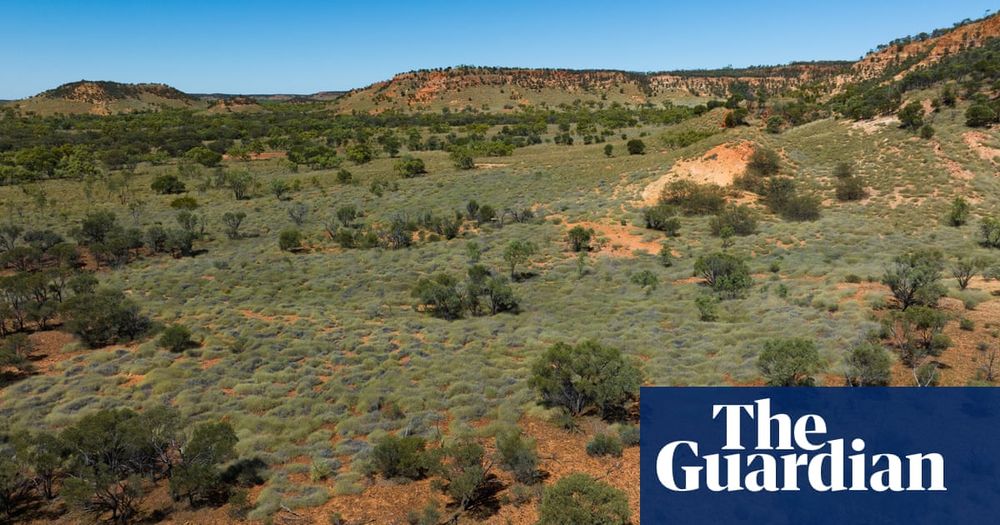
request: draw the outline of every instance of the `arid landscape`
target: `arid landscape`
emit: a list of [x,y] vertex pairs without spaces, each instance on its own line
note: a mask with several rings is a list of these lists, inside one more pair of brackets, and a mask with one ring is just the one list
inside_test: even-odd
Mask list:
[[188,94],[167,85],[82,80],[0,105],[0,523],[349,524],[639,524],[638,400],[639,386],[996,386],[1000,367],[1000,18],[994,15],[882,44],[857,61],[798,62],[780,66],[651,72],[461,66],[408,72],[354,91],[297,95]]

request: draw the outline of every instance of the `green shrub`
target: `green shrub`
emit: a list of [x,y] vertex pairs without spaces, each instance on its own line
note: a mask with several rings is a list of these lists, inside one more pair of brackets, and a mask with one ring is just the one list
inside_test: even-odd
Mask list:
[[636,425],[620,425],[618,428],[618,435],[623,445],[626,447],[638,446],[640,443],[640,428]]
[[538,459],[535,440],[524,437],[519,428],[499,432],[496,438],[496,449],[499,454],[501,466],[512,473],[516,481],[529,484],[537,481],[538,471]]
[[626,147],[627,150],[630,155],[641,155],[645,153],[646,147],[645,143],[639,139],[632,139],[627,142]]
[[426,445],[425,439],[415,436],[398,437],[389,433],[376,443],[371,455],[372,465],[377,472],[387,479],[405,478],[406,479],[415,480],[423,478],[433,466],[431,456],[425,451]]
[[176,353],[181,352],[193,346],[197,346],[197,343],[192,340],[192,335],[189,329],[182,325],[175,324],[166,328],[161,334],[157,343],[158,347],[163,348]]
[[140,314],[138,306],[120,291],[104,288],[91,293],[78,294],[66,300],[61,307],[65,329],[79,336],[84,343],[93,348],[104,346],[114,343],[129,341],[145,333],[150,327],[150,321]]
[[711,295],[700,295],[694,300],[699,313],[699,319],[704,322],[714,322],[718,320],[718,308],[719,300],[715,297]]
[[855,201],[863,199],[867,196],[867,191],[863,183],[860,178],[851,176],[838,179],[835,186],[835,194],[837,199],[841,201]]
[[951,206],[945,220],[948,225],[955,227],[961,226],[967,223],[970,211],[970,206],[967,200],[962,197],[956,197],[952,202]]
[[821,368],[820,355],[813,341],[800,338],[774,339],[766,341],[762,351],[758,358],[758,366],[770,386],[813,386],[815,382],[814,375],[819,372]]
[[395,163],[395,169],[398,174],[406,178],[412,178],[427,173],[425,165],[423,160],[412,156],[405,156]]
[[608,433],[598,433],[587,443],[586,448],[587,454],[594,457],[607,456],[621,457],[623,450],[623,445],[618,436]]
[[720,211],[710,221],[710,229],[713,235],[718,236],[727,228],[735,235],[743,236],[750,235],[756,232],[757,224],[756,214],[748,205],[728,205]]
[[545,489],[539,509],[539,518],[538,525],[627,525],[630,521],[630,511],[626,495],[621,491],[585,474],[575,473],[562,478]]
[[158,194],[175,194],[184,193],[186,189],[185,185],[176,175],[168,174],[157,176],[151,184],[151,189]]
[[470,170],[475,168],[475,162],[471,152],[466,149],[460,148],[455,148],[450,152],[450,157],[455,167],[461,170]]
[[743,258],[729,253],[719,252],[701,256],[696,261],[694,267],[695,275],[701,276],[714,291],[729,297],[736,297],[752,286],[753,282],[747,263]]
[[546,404],[565,408],[569,414],[576,416],[594,408],[604,417],[608,417],[621,410],[624,404],[637,396],[641,378],[640,370],[625,359],[619,350],[603,346],[591,341],[585,341],[574,346],[563,343],[553,345],[533,363],[529,386],[537,391]]
[[578,225],[572,228],[568,231],[567,236],[572,251],[576,252],[589,251],[590,249],[590,243],[594,234],[594,230]]
[[982,220],[980,228],[981,238],[981,243],[984,247],[993,248],[1000,248],[1000,219],[991,217],[987,217]]
[[933,250],[918,250],[895,257],[891,263],[887,266],[881,282],[889,287],[900,306],[904,310],[914,305],[934,306],[945,291],[943,286],[939,282],[941,272],[944,268],[943,258],[940,252]]
[[887,386],[891,378],[891,369],[892,359],[888,352],[880,345],[868,342],[854,347],[848,354],[846,358],[846,367],[845,378],[848,385],[857,387],[876,386]]
[[677,213],[677,207],[662,203],[644,209],[642,213],[644,223],[646,228],[662,231],[667,235],[672,237],[678,235],[681,226],[679,218],[676,217]]
[[714,184],[700,184],[685,180],[671,182],[663,191],[659,202],[678,206],[685,215],[707,215],[719,212],[725,204],[725,190]]
[[296,229],[285,229],[280,232],[279,237],[279,248],[283,251],[292,252],[302,250],[302,235],[300,231]]

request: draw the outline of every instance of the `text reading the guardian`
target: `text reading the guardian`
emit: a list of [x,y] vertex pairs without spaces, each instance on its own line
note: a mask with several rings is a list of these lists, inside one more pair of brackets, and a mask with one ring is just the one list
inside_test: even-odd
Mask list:
[[943,389],[643,388],[641,398],[641,523],[701,524],[716,523],[776,524],[879,523],[936,524],[976,520],[993,523],[1000,511],[1000,390],[965,388]]

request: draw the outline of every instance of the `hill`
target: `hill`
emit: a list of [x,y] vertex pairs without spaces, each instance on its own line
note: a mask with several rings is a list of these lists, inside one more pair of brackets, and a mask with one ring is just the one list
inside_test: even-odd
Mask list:
[[963,21],[948,29],[939,29],[932,32],[901,38],[882,46],[868,54],[852,66],[850,74],[845,78],[849,81],[854,82],[877,78],[889,71],[897,81],[908,73],[935,63],[946,57],[954,55],[966,50],[984,46],[989,40],[1000,37],[1000,14],[973,21]]
[[617,103],[634,105],[670,101],[690,105],[706,98],[727,96],[735,85],[747,86],[753,92],[777,93],[809,83],[830,80],[848,70],[850,62],[817,62],[733,69],[660,72],[646,73],[610,70],[530,69],[520,68],[463,66],[452,68],[414,71],[397,75],[391,79],[349,92],[338,99],[335,107],[341,112],[362,111],[366,112],[439,110],[445,108],[460,110],[470,107],[487,111],[503,111],[525,106],[555,106],[576,102]]
[[31,112],[39,115],[64,114],[85,114],[105,115],[155,110],[165,107],[176,108],[197,108],[205,106],[201,101],[168,85],[153,83],[130,84],[107,81],[80,81],[68,83],[26,99],[15,102],[14,106],[24,113]]

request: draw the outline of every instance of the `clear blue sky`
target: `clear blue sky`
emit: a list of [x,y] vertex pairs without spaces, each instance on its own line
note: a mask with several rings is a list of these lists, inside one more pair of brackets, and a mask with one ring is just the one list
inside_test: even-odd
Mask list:
[[874,46],[897,37],[947,26],[964,18],[977,18],[999,4],[975,0],[842,0],[837,2],[769,1],[521,1],[432,1],[160,0],[0,0],[3,23],[0,33],[0,99],[21,98],[64,83],[81,79],[168,83],[186,92],[268,93],[304,93],[360,87],[407,70],[465,64],[506,66],[627,69],[641,71],[784,63],[793,60],[856,59]]

